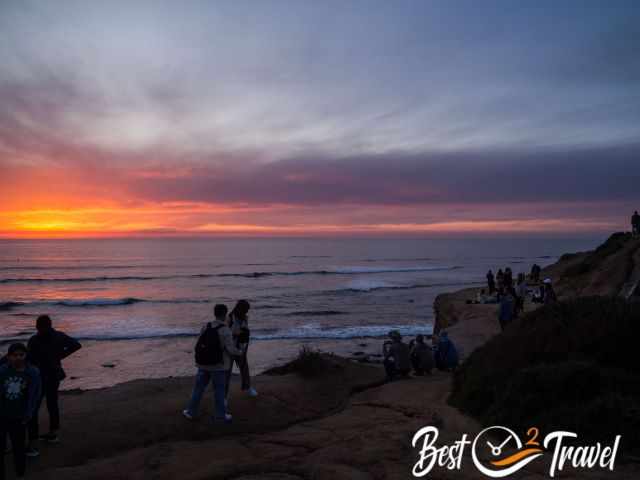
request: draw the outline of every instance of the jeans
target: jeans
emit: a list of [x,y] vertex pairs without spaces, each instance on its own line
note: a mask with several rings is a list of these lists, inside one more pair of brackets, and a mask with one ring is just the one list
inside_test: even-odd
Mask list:
[[10,438],[11,442],[16,474],[20,478],[24,476],[26,467],[25,440],[26,428],[22,420],[16,420],[0,419],[0,480],[5,480],[5,458],[6,442],[7,434]]
[[193,416],[196,416],[203,394],[210,382],[212,382],[214,393],[214,419],[224,420],[226,412],[225,405],[225,391],[226,371],[222,370],[216,371],[210,371],[198,369],[193,390],[191,399],[187,408],[188,412]]
[[39,439],[39,412],[42,400],[46,398],[46,403],[49,416],[49,428],[50,432],[55,432],[59,430],[60,426],[60,415],[58,397],[58,393],[60,381],[55,378],[46,377],[42,377],[42,394],[37,403],[34,415],[28,425],[29,440],[32,442]]
[[251,389],[250,373],[248,364],[247,353],[248,347],[243,350],[244,354],[240,357],[232,357],[231,362],[231,366],[227,373],[226,384],[226,392],[228,393],[230,390],[230,382],[232,374],[234,363],[238,365],[240,371],[241,379],[241,389],[244,391]]

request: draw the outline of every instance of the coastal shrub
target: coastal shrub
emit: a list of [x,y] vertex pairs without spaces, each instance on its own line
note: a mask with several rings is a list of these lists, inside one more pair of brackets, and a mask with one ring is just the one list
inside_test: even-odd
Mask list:
[[640,363],[636,344],[640,335],[640,304],[613,297],[583,297],[576,299],[545,306],[526,315],[470,355],[455,375],[451,404],[478,418],[486,425],[501,424],[523,429],[534,425],[545,431],[566,428],[600,441],[617,434],[622,434],[626,445],[640,447]]
[[312,377],[318,375],[327,370],[327,363],[323,355],[318,351],[312,349],[305,345],[303,345],[300,350],[296,359],[292,362],[294,371],[305,377]]
[[[609,257],[618,253],[623,249],[632,238],[631,233],[622,232],[618,232],[611,235],[604,243],[599,246],[582,261],[566,269],[563,276],[570,277],[581,276],[595,269],[605,260]],[[567,260],[571,258],[564,255],[561,259]]]

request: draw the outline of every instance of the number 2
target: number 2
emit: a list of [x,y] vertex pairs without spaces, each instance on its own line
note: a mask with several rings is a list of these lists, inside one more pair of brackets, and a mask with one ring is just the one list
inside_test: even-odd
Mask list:
[[526,442],[525,446],[533,446],[538,447],[541,445],[540,444],[537,440],[537,439],[539,435],[539,429],[536,427],[532,427],[527,430],[527,435],[531,438]]

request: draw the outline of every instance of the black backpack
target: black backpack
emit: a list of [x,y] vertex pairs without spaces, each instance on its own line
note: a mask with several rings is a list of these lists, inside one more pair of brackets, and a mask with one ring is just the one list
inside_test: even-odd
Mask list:
[[213,328],[211,323],[208,323],[205,329],[200,336],[196,344],[195,351],[195,360],[197,365],[209,366],[219,364],[223,362],[223,350],[221,344],[218,330],[223,326],[219,325]]

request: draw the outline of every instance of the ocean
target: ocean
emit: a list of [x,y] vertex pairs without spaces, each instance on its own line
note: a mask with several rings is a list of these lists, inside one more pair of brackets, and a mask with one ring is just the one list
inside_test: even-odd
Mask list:
[[[202,324],[211,318],[214,303],[225,303],[231,308],[237,299],[247,299],[251,304],[250,320],[254,344],[261,344],[263,367],[282,359],[278,354],[283,341],[289,346],[318,341],[330,341],[332,345],[355,339],[376,339],[394,328],[409,336],[431,332],[433,321],[432,303],[437,294],[483,283],[486,270],[510,266],[515,273],[528,271],[534,262],[544,266],[557,260],[560,254],[594,248],[602,239],[544,239],[540,238],[460,239],[210,239],[155,239],[29,240],[0,240],[0,344],[27,339],[33,332],[36,315],[49,313],[56,327],[92,345],[103,353],[99,361],[111,351],[122,351],[122,341],[133,351],[146,340],[162,340],[163,351],[193,341]],[[134,373],[117,375],[118,381],[145,376],[140,364]],[[91,386],[115,383],[92,377]],[[162,362],[158,361],[153,374],[163,375]],[[102,377],[100,368],[92,376]],[[85,354],[82,362],[92,362]]]

